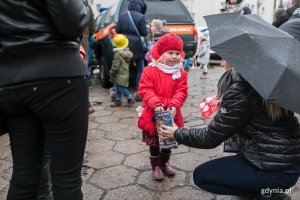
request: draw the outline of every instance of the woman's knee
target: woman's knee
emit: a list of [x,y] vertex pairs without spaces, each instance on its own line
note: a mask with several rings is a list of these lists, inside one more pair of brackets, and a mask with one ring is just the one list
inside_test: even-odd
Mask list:
[[206,179],[205,178],[205,174],[206,174],[210,173],[206,171],[202,166],[203,165],[199,165],[194,171],[193,174],[193,178],[195,185],[201,188],[202,186],[203,185],[207,183]]

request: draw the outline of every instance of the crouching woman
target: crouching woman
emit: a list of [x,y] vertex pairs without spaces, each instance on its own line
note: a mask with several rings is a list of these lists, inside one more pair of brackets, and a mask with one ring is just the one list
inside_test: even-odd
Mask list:
[[[220,99],[219,110],[207,127],[203,128],[179,128],[174,125],[173,127],[163,126],[158,133],[165,139],[175,138],[178,143],[191,147],[205,149],[211,149],[216,147],[226,140],[234,135],[238,135],[239,139],[239,150],[236,155],[219,158],[212,160],[200,165],[194,170],[193,177],[195,184],[199,187],[214,194],[245,196],[252,197],[256,199],[291,199],[287,194],[281,193],[295,185],[299,177],[300,171],[300,143],[299,124],[293,113],[274,104],[265,101],[243,78],[236,70],[230,67],[229,63],[224,60],[222,62],[226,71],[221,78],[218,85],[218,95]],[[262,192],[269,188],[273,193]]]

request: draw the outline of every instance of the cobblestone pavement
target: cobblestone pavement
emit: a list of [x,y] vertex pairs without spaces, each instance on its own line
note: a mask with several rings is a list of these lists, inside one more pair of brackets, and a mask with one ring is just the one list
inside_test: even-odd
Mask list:
[[[151,175],[148,149],[146,145],[141,142],[141,132],[137,127],[137,117],[135,109],[141,102],[136,103],[134,107],[130,108],[124,107],[110,108],[111,101],[109,95],[109,90],[101,88],[99,84],[95,83],[90,93],[90,100],[94,106],[96,112],[90,115],[88,137],[85,155],[84,166],[82,171],[84,200],[95,200],[99,199],[108,200],[206,200],[214,199],[221,200],[237,200],[242,198],[228,196],[214,195],[197,188],[194,184],[192,178],[193,169],[202,163],[212,159],[228,155],[222,152],[222,146],[211,150],[203,150],[191,148],[181,145],[177,149],[173,151],[170,162],[177,172],[175,177],[171,178],[166,178],[160,182],[153,181]],[[203,80],[199,78],[203,70],[193,69],[189,71],[189,96],[182,109],[186,127],[200,127],[208,123],[200,118],[200,113],[199,104],[205,97],[216,94],[216,87],[218,79],[224,71],[219,67],[209,68],[208,78]],[[12,162],[8,136],[0,136],[0,200],[5,199],[12,170]],[[300,199],[300,180],[292,189],[292,196],[294,200]]]

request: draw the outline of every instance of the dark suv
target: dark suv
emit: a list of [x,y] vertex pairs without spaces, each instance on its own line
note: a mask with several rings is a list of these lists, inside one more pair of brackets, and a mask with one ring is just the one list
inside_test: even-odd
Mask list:
[[[197,43],[197,32],[195,27],[194,22],[189,12],[180,0],[143,0],[147,5],[147,9],[145,15],[146,22],[150,22],[153,18],[162,19],[167,21],[165,28],[176,34],[182,38],[184,42],[184,50],[186,57],[191,57],[195,54]],[[122,12],[127,10],[128,4],[128,0],[121,0],[109,8],[96,19],[96,36],[94,48],[96,57],[99,63],[99,78],[102,86],[106,88],[110,87],[112,85],[109,81],[109,73],[112,62],[113,56],[113,46],[110,35],[112,29],[118,21],[119,17]],[[135,69],[132,66],[131,69]]]

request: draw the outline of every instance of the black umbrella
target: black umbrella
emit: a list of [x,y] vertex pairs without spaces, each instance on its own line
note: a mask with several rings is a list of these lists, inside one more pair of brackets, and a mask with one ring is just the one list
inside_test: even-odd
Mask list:
[[221,14],[206,16],[205,19],[207,23],[210,35],[211,48],[218,54],[230,63],[255,89],[265,100],[272,102],[294,112],[300,113],[300,88],[298,84],[300,83],[300,42],[285,32],[273,26],[256,15],[241,15],[237,13],[229,13],[227,14]]

